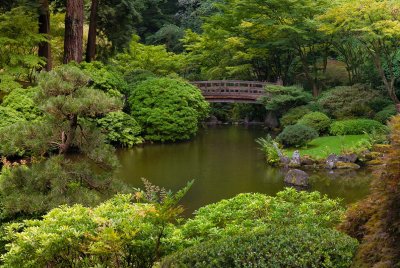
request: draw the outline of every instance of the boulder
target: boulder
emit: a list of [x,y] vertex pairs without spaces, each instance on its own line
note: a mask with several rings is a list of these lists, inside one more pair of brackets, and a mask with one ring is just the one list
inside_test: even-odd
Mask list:
[[317,162],[317,161],[313,159],[309,156],[303,156],[301,159],[301,165],[308,166],[312,166],[316,164]]
[[349,162],[345,162],[340,161],[336,162],[336,168],[339,169],[359,169],[360,167],[360,166],[354,163]]
[[295,150],[293,153],[292,157],[289,164],[289,167],[300,167],[301,165],[301,161],[300,154],[298,150]]
[[337,168],[336,167],[336,163],[338,162],[338,158],[337,155],[333,154],[332,154],[328,156],[326,160],[326,168],[331,169]]
[[285,177],[284,182],[290,185],[302,187],[308,187],[309,185],[309,175],[305,172],[301,170],[297,169],[293,169],[289,170]]
[[351,163],[355,163],[356,162],[358,158],[357,154],[353,153],[349,154],[340,155],[338,158],[338,161]]

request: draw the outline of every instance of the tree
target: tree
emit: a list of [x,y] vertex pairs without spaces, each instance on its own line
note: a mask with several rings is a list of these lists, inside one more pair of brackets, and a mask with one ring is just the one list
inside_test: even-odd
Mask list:
[[86,52],[86,62],[90,62],[95,59],[96,51],[96,47],[97,27],[97,19],[98,7],[99,3],[98,0],[92,0],[91,4],[90,15],[89,31]]
[[398,1],[386,0],[382,1],[370,0],[366,0],[358,1],[350,0],[330,9],[320,18],[324,23],[321,30],[329,34],[347,36],[351,36],[360,42],[374,64],[377,71],[391,99],[398,104],[400,101],[395,91],[395,82],[400,77],[400,73],[396,71],[399,67],[399,60],[398,56],[400,44],[400,14],[398,11],[400,8]]
[[83,0],[67,0],[66,3],[65,29],[64,46],[64,59],[63,61],[65,64],[71,61],[80,62],[82,61],[83,45],[83,24],[84,20],[83,11]]
[[[38,104],[53,121],[59,127],[53,126],[59,130],[57,141],[49,141],[58,147],[59,153],[68,153],[73,146],[83,145],[83,140],[89,137],[84,137],[85,133],[84,128],[80,120],[96,117],[121,108],[121,101],[114,98],[110,97],[105,93],[95,89],[87,87],[89,78],[77,67],[66,65],[48,73],[41,74],[39,81],[39,85]],[[81,137],[77,138],[78,128],[80,133]]]
[[[40,0],[39,9],[39,33],[44,35],[47,39],[49,38],[50,30],[50,17],[49,4],[48,0]],[[52,64],[51,49],[50,45],[49,40],[45,40],[47,41],[42,42],[39,44],[38,53],[39,57],[44,57],[46,60],[45,70],[49,72],[52,68]]]

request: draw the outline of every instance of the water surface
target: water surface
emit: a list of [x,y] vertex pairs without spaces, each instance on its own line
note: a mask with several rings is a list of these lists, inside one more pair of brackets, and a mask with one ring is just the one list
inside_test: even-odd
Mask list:
[[[117,152],[122,165],[118,172],[118,176],[134,187],[142,187],[141,178],[146,178],[154,184],[176,191],[185,185],[187,181],[194,179],[194,184],[182,202],[186,209],[187,214],[192,212],[201,206],[234,196],[239,193],[250,192],[257,192],[274,195],[285,187],[283,180],[283,172],[279,169],[266,166],[262,153],[255,142],[256,138],[265,136],[267,134],[261,127],[253,126],[249,127],[241,126],[219,126],[202,129],[192,141],[172,144],[160,144],[148,145],[131,149],[122,149]],[[317,172],[309,172],[311,176],[311,190],[317,190],[333,198],[338,197],[342,198],[345,203],[352,203],[364,197],[368,192],[370,177],[369,171],[363,170],[340,173],[336,170],[333,174],[324,170]]]

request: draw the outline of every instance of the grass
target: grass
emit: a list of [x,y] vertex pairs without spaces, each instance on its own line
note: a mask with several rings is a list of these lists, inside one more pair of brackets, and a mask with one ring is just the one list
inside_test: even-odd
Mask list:
[[366,138],[366,135],[346,135],[342,136],[326,136],[317,138],[308,143],[307,147],[295,148],[289,148],[284,150],[287,156],[291,156],[295,150],[299,150],[301,156],[308,155],[314,158],[318,159],[327,157],[330,154],[340,154],[343,149],[347,149],[352,147],[356,144],[361,140]]

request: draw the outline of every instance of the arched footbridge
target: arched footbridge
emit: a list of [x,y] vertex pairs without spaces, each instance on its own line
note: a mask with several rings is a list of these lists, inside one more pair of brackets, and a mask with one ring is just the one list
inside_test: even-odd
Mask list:
[[212,81],[194,81],[190,82],[201,90],[202,94],[208,102],[220,102],[231,103],[235,102],[240,103],[256,103],[259,98],[265,95],[264,87],[267,85],[276,85],[279,83],[272,83],[252,81],[228,80],[214,80]]

